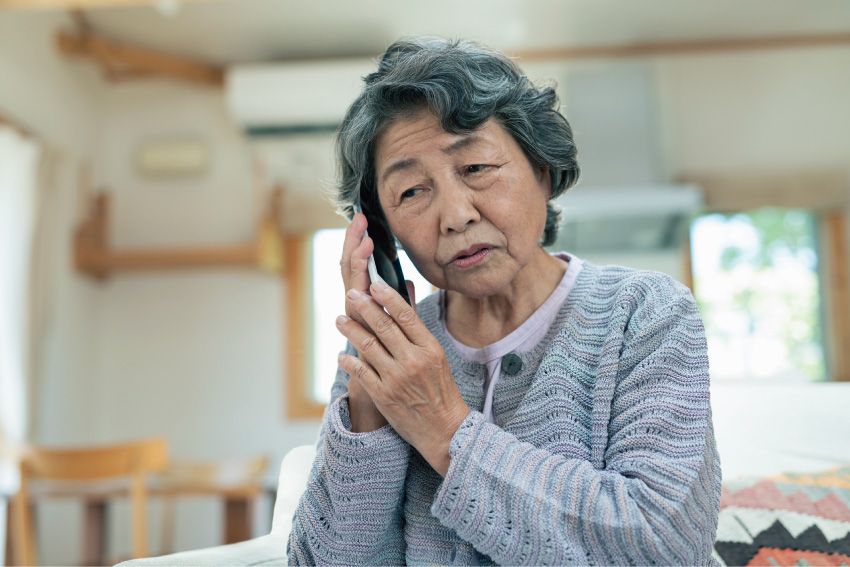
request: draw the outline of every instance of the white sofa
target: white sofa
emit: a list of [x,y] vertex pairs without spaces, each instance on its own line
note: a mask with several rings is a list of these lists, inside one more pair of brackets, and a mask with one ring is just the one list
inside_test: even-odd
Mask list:
[[745,477],[761,477],[787,472],[811,473],[850,463],[850,382],[808,383],[792,382],[728,381],[714,380],[711,387],[713,422],[724,480]]
[[[747,382],[718,382],[712,384],[713,421],[725,480],[739,477],[771,475],[783,472],[814,472],[850,462],[850,383],[802,384],[786,384]],[[271,533],[245,542],[126,562],[120,565],[145,566],[286,565],[286,545],[293,515],[308,478],[315,451],[314,446],[300,446],[291,450],[282,461]]]

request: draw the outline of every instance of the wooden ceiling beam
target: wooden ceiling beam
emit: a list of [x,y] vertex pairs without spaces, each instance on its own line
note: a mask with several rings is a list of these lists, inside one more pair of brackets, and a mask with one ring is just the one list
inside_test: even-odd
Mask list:
[[620,44],[523,50],[510,53],[521,62],[528,61],[566,60],[652,56],[682,55],[719,52],[734,52],[760,50],[841,46],[850,46],[850,33],[825,33],[817,34],[726,38]]
[[[12,8],[42,10],[78,10],[101,9],[140,6],[154,6],[161,3],[161,0],[0,0],[0,8]],[[180,5],[190,2],[197,2],[201,0],[179,0]]]
[[22,124],[17,121],[5,116],[0,112],[0,126],[5,126],[10,128],[15,131],[20,135],[25,138],[36,138],[32,131]]
[[101,36],[92,32],[73,34],[65,32],[59,32],[56,37],[57,45],[62,52],[69,55],[90,57],[102,65],[108,77],[115,80],[152,75],[168,76],[219,87],[224,83],[224,72],[221,67],[195,61],[191,59],[118,42]]

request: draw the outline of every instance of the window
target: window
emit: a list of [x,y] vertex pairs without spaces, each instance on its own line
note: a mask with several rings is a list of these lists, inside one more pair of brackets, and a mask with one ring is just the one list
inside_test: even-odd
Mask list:
[[[344,313],[344,290],[339,271],[339,261],[345,234],[345,229],[327,229],[316,232],[312,239],[311,261],[312,295],[310,299],[312,307],[311,361],[308,370],[311,379],[309,393],[312,400],[325,404],[329,402],[330,392],[337,368],[337,355],[345,348],[345,338],[340,334],[335,325],[335,318]],[[405,277],[414,283],[417,302],[433,291],[432,285],[420,275],[404,252],[400,250],[399,255]]]
[[692,258],[694,292],[705,322],[712,379],[779,379],[820,381],[828,378],[825,350],[821,272],[818,241],[818,223],[816,215],[807,210],[767,208],[731,214],[707,214],[697,218],[691,228]]
[[[21,443],[27,436],[27,392],[28,364],[31,347],[29,340],[30,325],[36,321],[32,316],[33,302],[38,290],[31,276],[32,265],[30,256],[33,250],[39,194],[38,166],[41,155],[41,146],[34,138],[15,127],[10,127],[0,116],[0,275],[0,373],[0,447]],[[18,475],[16,465],[7,453],[0,452],[0,491],[5,492],[16,487]]]

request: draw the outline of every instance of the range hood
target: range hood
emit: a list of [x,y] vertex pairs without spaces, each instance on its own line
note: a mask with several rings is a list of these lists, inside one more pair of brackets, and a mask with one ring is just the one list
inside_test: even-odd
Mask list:
[[577,146],[581,177],[579,183],[556,200],[563,210],[563,223],[557,242],[550,248],[570,250],[578,253],[628,253],[678,249],[682,243],[692,217],[703,205],[702,193],[697,186],[671,184],[665,171],[653,75],[650,66],[640,63],[623,63],[569,73],[565,80],[565,113],[572,126]]

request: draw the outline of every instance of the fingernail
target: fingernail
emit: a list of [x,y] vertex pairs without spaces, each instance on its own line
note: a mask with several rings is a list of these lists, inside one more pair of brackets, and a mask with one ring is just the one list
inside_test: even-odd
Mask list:
[[353,289],[348,290],[347,294],[346,294],[349,299],[355,300],[362,299],[366,294],[363,293],[356,289],[352,288]]
[[389,286],[385,283],[380,281],[376,281],[371,284],[371,290],[374,292],[383,294],[389,290]]
[[342,326],[346,323],[347,323],[349,319],[347,316],[342,315],[338,317],[337,316],[336,322],[337,326]]

